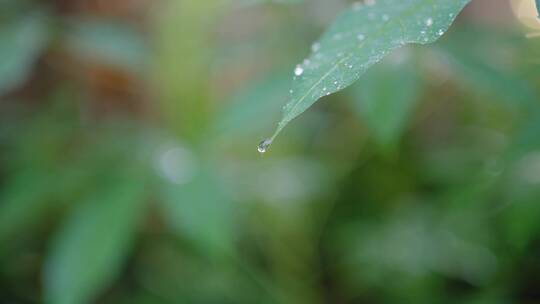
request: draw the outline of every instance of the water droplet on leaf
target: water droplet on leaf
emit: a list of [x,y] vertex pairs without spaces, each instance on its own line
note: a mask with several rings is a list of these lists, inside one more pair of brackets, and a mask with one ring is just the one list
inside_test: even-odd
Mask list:
[[264,140],[260,142],[257,149],[259,153],[265,153],[272,142],[272,140],[270,139],[264,139]]
[[301,66],[300,67],[299,65],[295,68],[294,73],[296,76],[301,76],[303,74],[304,70]]

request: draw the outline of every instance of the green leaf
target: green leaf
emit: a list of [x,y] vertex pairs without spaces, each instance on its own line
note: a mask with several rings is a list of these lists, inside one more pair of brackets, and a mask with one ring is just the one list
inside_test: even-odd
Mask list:
[[383,148],[387,150],[395,148],[398,141],[406,126],[408,119],[412,112],[420,93],[421,80],[415,65],[411,62],[407,52],[401,52],[384,63],[376,66],[365,75],[362,80],[353,86],[351,91],[354,103],[353,104],[355,109],[371,132],[376,142]]
[[[526,39],[509,36],[503,32],[495,32],[491,29],[485,29],[469,27],[465,27],[459,30],[449,39],[445,40],[437,50],[448,62],[450,67],[455,73],[456,81],[475,93],[486,95],[496,101],[506,102],[509,106],[534,106],[538,99],[533,88],[517,71],[516,67],[507,64],[505,56],[502,52],[493,52],[494,48],[507,51],[511,56],[519,58],[518,49],[526,47]],[[471,46],[464,49],[464,45]]]
[[365,71],[392,51],[408,43],[427,44],[435,41],[442,36],[452,23],[457,15],[470,0],[379,0],[368,1],[366,5],[362,5],[358,2],[344,12],[312,47],[312,54],[302,63],[295,68],[291,93],[289,101],[284,108],[282,119],[279,123],[277,129],[271,138],[265,141],[259,149],[264,151],[289,122],[301,114],[322,97],[338,91],[350,85],[358,79]]
[[121,23],[97,19],[84,19],[80,20],[75,20],[69,24],[65,39],[66,47],[77,55],[81,55],[91,60],[133,71],[138,71],[144,68],[148,61],[149,52],[145,41],[142,35],[133,28]]
[[0,95],[19,86],[23,83],[29,75],[34,64],[40,54],[46,45],[48,39],[47,20],[42,14],[36,13],[32,13],[24,17],[9,23],[0,25]]
[[95,194],[82,204],[77,206],[70,215],[58,234],[45,263],[45,290],[47,303],[63,304],[76,303],[89,303],[106,287],[113,281],[118,274],[134,236],[135,229],[144,209],[143,180],[139,174],[125,174],[113,179],[108,180],[106,188]]
[[[284,77],[282,73],[272,73],[260,79],[250,82],[233,97],[231,102],[225,106],[223,111],[218,116],[212,130],[213,134],[218,134],[222,136],[235,136],[247,134],[254,134],[254,132],[262,131],[263,127],[279,116],[280,109],[277,103],[285,97],[289,84],[289,80]],[[247,124],[251,127],[246,128]]]
[[2,192],[0,199],[0,244],[7,246],[7,241],[15,235],[20,236],[20,231],[26,229],[29,224],[34,222],[44,211],[50,209],[48,198],[51,191],[48,189],[45,176],[40,173],[32,172],[21,172],[16,175],[8,179],[5,185],[1,188]]
[[220,183],[209,168],[198,168],[194,167],[192,179],[183,183],[163,183],[161,191],[161,202],[164,216],[169,225],[175,232],[191,241],[196,247],[212,257],[231,254],[234,234],[234,220],[232,204]]

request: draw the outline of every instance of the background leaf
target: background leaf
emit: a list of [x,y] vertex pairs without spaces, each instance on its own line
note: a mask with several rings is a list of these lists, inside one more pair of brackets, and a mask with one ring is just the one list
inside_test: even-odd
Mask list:
[[181,236],[185,237],[200,250],[211,256],[217,256],[231,253],[234,231],[234,210],[230,200],[221,185],[218,179],[208,173],[207,164],[197,164],[198,160],[194,156],[190,157],[187,150],[177,148],[171,151],[180,157],[179,151],[185,151],[182,162],[178,157],[178,162],[187,164],[177,170],[186,170],[188,166],[192,167],[189,179],[181,180],[173,180],[162,185],[160,192],[161,196],[161,205],[164,217],[172,229]]
[[76,19],[69,23],[70,25],[65,37],[65,43],[67,48],[75,54],[97,62],[115,66],[137,72],[146,67],[148,55],[146,43],[142,35],[134,29],[124,24],[108,20]]
[[15,234],[21,229],[25,228],[48,207],[48,201],[45,197],[50,192],[47,188],[44,178],[41,174],[31,173],[25,172],[11,178],[10,183],[2,188],[2,195],[0,207],[0,243],[4,244],[9,237]]
[[118,274],[134,237],[135,229],[142,214],[144,205],[144,183],[139,173],[131,172],[107,180],[108,186],[98,193],[94,193],[87,201],[75,208],[66,221],[53,244],[46,262],[45,279],[46,299],[48,303],[62,304],[73,303],[90,303]]
[[[529,107],[537,102],[537,97],[531,86],[522,75],[517,74],[510,57],[518,56],[513,49],[516,44],[522,44],[526,38],[500,34],[495,37],[490,29],[484,29],[468,27],[469,30],[457,32],[441,43],[441,47],[436,47],[436,52],[441,55],[447,62],[448,68],[456,74],[455,80],[463,86],[478,94],[487,94],[492,100],[504,102],[509,105],[518,103]],[[487,46],[491,46],[497,50],[486,54]],[[470,45],[467,49],[463,45]]]
[[369,1],[364,6],[358,2],[342,14],[312,47],[312,54],[302,63],[295,68],[290,100],[284,108],[283,116],[274,135],[265,143],[270,144],[285,126],[293,119],[302,113],[320,98],[340,90],[348,86],[358,79],[366,70],[379,61],[391,51],[409,43],[427,44],[436,41],[450,26],[459,12],[465,7],[469,0],[406,0],[397,2],[390,0]]
[[374,138],[384,149],[389,150],[394,149],[406,125],[408,119],[413,110],[420,93],[421,80],[415,66],[411,61],[410,52],[402,51],[395,54],[383,63],[374,67],[364,76],[360,82],[352,86],[351,94],[353,99],[353,106],[356,111],[370,130]]
[[[279,107],[278,103],[286,97],[286,91],[290,81],[284,77],[282,73],[272,73],[261,79],[254,80],[232,97],[230,102],[226,105],[213,125],[212,133],[218,134],[221,136],[241,136],[245,134],[254,134],[261,131],[269,123],[274,119],[279,116]],[[248,124],[249,128],[245,128]]]
[[0,94],[17,87],[27,78],[37,58],[46,45],[48,38],[47,21],[44,15],[40,13],[30,13],[22,18],[17,18],[5,24],[0,25]]

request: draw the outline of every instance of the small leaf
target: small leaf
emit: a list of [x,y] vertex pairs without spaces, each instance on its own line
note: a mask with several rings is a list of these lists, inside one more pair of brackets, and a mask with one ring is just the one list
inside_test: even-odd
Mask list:
[[8,24],[2,24],[0,27],[0,95],[21,85],[29,75],[34,63],[46,45],[48,37],[47,24],[46,18],[41,13],[33,13]]
[[142,69],[147,62],[148,50],[144,39],[141,34],[134,29],[124,24],[102,20],[83,19],[81,20],[76,20],[68,26],[69,30],[66,35],[65,40],[66,47],[77,55],[81,55],[91,60],[110,65],[135,71]]
[[109,180],[108,188],[97,193],[82,204],[76,207],[63,226],[45,263],[45,289],[47,303],[63,304],[76,303],[89,303],[117,276],[119,272],[134,235],[135,229],[144,207],[143,185],[143,179],[137,177],[141,174],[133,174]]
[[176,233],[190,240],[197,248],[214,257],[231,253],[234,233],[233,228],[234,221],[232,204],[221,185],[208,168],[199,168],[190,181],[183,184],[164,183],[161,193],[161,203],[165,219]]
[[457,15],[470,0],[379,0],[367,2],[365,6],[357,2],[337,19],[326,33],[312,47],[312,54],[302,63],[295,68],[293,82],[290,99],[284,108],[283,117],[270,141],[274,139],[289,122],[301,114],[322,97],[338,91],[350,85],[358,79],[366,70],[379,61],[391,51],[410,43],[427,44],[435,41],[442,36],[452,23]]
[[353,105],[371,132],[376,142],[383,148],[387,150],[395,148],[397,142],[406,126],[407,121],[417,101],[420,91],[421,81],[417,70],[406,55],[409,53],[397,53],[398,57],[387,59],[395,59],[376,66],[365,75],[362,80],[353,86],[351,92],[353,95],[354,101]]

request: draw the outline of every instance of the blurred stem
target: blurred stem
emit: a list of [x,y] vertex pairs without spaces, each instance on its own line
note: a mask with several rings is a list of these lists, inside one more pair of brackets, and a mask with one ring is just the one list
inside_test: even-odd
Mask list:
[[157,5],[153,18],[153,28],[155,40],[155,47],[154,78],[158,93],[160,111],[163,118],[174,133],[194,141],[208,122],[209,116],[211,89],[210,80],[211,76],[212,46],[211,35],[218,17],[225,7],[226,0],[201,1],[197,0],[170,0]]

